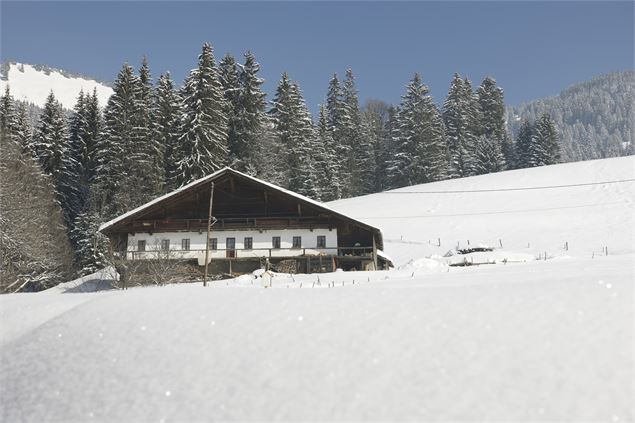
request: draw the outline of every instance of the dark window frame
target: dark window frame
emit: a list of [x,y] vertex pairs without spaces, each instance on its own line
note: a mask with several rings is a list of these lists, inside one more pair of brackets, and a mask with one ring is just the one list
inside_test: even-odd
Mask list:
[[145,252],[146,250],[146,241],[144,240],[138,240],[137,245],[137,251],[140,252]]
[[292,248],[297,249],[302,248],[302,237],[300,236],[293,236],[292,239]]
[[190,239],[188,238],[183,238],[181,244],[181,249],[184,251],[190,251]]
[[218,238],[209,238],[209,249],[212,250],[217,250],[218,248]]
[[279,236],[273,236],[272,239],[272,248],[275,249],[280,249],[281,247],[281,237]]
[[252,250],[253,248],[253,237],[245,237],[244,239],[243,248],[246,250]]
[[326,236],[324,235],[318,235],[317,238],[317,245],[316,243],[317,248],[326,248]]
[[164,251],[169,251],[170,249],[170,239],[162,239],[161,242],[161,250]]

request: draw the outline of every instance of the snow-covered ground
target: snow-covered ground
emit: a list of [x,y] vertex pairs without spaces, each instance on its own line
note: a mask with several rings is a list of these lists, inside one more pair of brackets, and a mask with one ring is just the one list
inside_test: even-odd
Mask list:
[[[399,268],[388,272],[340,272],[318,275],[245,275],[204,288],[199,284],[88,292],[96,282],[86,278],[37,294],[15,294],[0,297],[0,421],[30,421],[353,420],[633,421],[633,281],[634,271],[633,182],[594,184],[634,178],[635,157],[561,165],[417,186],[400,191],[462,191],[591,183],[596,185],[535,190],[428,194],[378,194],[329,204],[384,229],[387,251]],[[473,253],[474,262],[497,262],[480,266],[448,267],[456,255],[443,257],[449,250],[466,247],[469,238],[471,247],[487,244],[495,251]]]
[[43,107],[50,92],[53,91],[58,101],[67,109],[74,109],[80,90],[91,95],[96,88],[100,106],[104,107],[113,92],[112,88],[104,84],[88,78],[78,76],[68,77],[60,71],[55,69],[40,70],[29,64],[16,63],[10,62],[5,80],[0,78],[0,91],[3,95],[7,84],[14,99],[32,103],[39,107]]

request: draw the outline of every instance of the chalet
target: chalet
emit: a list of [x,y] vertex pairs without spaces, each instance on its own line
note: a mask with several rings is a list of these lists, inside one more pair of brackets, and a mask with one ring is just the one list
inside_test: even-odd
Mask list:
[[[213,273],[247,273],[269,264],[274,268],[282,262],[293,267],[292,271],[303,273],[332,271],[338,268],[345,270],[358,270],[387,269],[391,263],[382,253],[383,239],[379,229],[335,211],[322,203],[229,168],[222,169],[143,205],[101,225],[99,230],[109,238],[113,250],[118,256],[127,260],[146,260],[162,256],[204,265],[206,256]],[[208,218],[211,206],[212,224],[208,244],[207,239]]]

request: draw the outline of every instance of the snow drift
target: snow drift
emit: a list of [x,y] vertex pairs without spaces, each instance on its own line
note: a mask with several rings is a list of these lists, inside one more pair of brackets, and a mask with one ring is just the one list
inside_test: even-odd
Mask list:
[[[381,420],[628,421],[633,419],[633,182],[598,184],[604,181],[633,179],[633,157],[523,170],[410,187],[398,191],[470,191],[458,193],[380,194],[336,202],[329,205],[383,228],[388,253],[399,262],[399,268],[388,272],[339,272],[317,275],[275,275],[266,283],[256,274],[213,283],[211,287],[189,284],[84,293],[80,289],[90,278],[36,294],[13,294],[0,297],[1,346],[0,381],[0,421],[10,421],[329,420]],[[492,253],[537,255],[546,251],[548,260],[454,268],[443,261],[445,252],[467,242],[498,247]],[[531,190],[515,188],[586,183],[577,187]],[[475,189],[499,190],[477,194]],[[608,245],[609,255],[600,253]]]

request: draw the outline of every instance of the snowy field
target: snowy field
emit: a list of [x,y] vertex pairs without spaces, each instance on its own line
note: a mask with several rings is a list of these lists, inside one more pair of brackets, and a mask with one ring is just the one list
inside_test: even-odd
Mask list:
[[[513,421],[633,421],[633,318],[635,158],[629,157],[530,169],[398,189],[416,194],[383,193],[329,204],[383,229],[387,251],[398,268],[388,272],[338,272],[320,275],[242,276],[204,288],[198,284],[81,293],[94,288],[90,280],[74,281],[38,294],[19,294],[0,296],[0,421],[344,420]],[[495,247],[494,251],[459,255],[469,239],[469,246]],[[448,267],[466,260],[493,264],[465,267]]]

